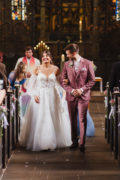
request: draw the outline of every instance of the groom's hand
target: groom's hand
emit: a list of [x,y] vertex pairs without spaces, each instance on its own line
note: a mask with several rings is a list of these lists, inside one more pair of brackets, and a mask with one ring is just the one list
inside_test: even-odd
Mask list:
[[81,96],[83,93],[82,89],[77,89],[78,95],[79,96]]
[[74,89],[72,93],[74,97],[80,97],[83,93],[84,92],[80,89]]
[[34,98],[36,103],[40,103],[40,100],[38,96],[35,96]]
[[72,94],[74,97],[78,97],[79,95],[78,91],[76,90],[78,89],[74,89],[72,92]]

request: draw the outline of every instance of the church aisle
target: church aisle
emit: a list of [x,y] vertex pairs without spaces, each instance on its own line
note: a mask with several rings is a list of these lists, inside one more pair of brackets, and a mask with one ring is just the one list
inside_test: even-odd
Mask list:
[[12,155],[7,168],[1,180],[105,180],[107,179],[112,180],[116,180],[120,179],[120,167],[117,162],[114,158],[113,154],[110,152],[110,148],[106,141],[104,137],[104,114],[105,116],[103,97],[99,94],[92,93],[92,99],[90,105],[90,112],[95,124],[96,131],[95,132],[95,137],[91,137],[87,138],[86,146],[86,150],[84,154],[77,150],[72,151],[68,149],[57,150],[50,152],[33,152],[27,151],[22,148],[18,148],[13,155]]

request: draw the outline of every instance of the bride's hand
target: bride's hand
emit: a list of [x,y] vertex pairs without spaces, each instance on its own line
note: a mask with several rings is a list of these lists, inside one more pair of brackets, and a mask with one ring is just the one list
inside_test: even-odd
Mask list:
[[36,103],[40,103],[40,100],[38,96],[35,96],[34,98]]
[[68,81],[69,83],[68,79],[63,79],[63,83],[64,85],[68,85]]

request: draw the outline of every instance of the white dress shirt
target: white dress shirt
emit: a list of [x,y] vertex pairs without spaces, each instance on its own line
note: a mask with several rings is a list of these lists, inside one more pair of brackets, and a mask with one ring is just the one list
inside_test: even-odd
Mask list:
[[80,63],[81,57],[80,57],[74,61],[74,63],[75,71],[78,72],[79,67]]
[[[75,71],[78,72],[80,63],[81,57],[81,55],[79,58],[74,61],[74,63]],[[83,89],[81,87],[80,89],[82,92],[83,94]],[[71,95],[74,91],[74,88],[71,92]]]

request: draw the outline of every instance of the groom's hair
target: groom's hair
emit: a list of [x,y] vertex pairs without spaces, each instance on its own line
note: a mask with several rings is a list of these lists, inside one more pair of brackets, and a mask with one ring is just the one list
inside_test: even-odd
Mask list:
[[69,53],[74,53],[75,52],[79,53],[79,46],[76,44],[71,44],[67,45],[64,49],[64,51],[69,50],[71,52]]

